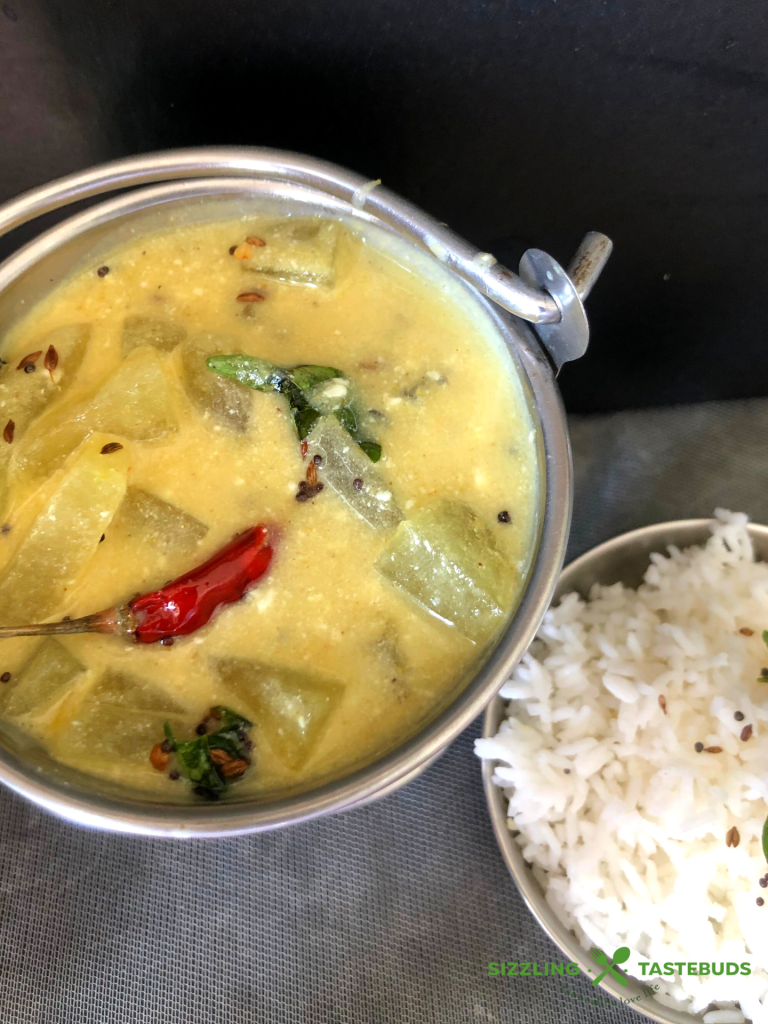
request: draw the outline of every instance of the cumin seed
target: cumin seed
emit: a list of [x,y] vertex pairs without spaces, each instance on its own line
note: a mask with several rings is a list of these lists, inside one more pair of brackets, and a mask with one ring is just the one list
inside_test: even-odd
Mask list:
[[667,713],[667,708],[666,699],[664,695],[658,695],[658,704],[661,709],[666,716]]
[[239,302],[262,302],[266,297],[258,292],[253,291],[251,292],[245,292],[238,295],[236,300]]
[[221,773],[227,778],[233,778],[238,777],[244,773],[250,765],[245,759],[239,759],[237,760],[231,760],[227,763],[221,766]]
[[27,354],[21,360],[17,366],[17,370],[26,370],[28,366],[33,366],[42,354],[42,350]]
[[212,762],[218,766],[223,766],[233,761],[233,757],[225,751],[219,748],[211,748],[209,754]]
[[58,353],[53,345],[50,344],[45,356],[44,363],[45,369],[51,373],[57,367],[59,359]]
[[121,443],[117,442],[109,442],[102,447],[100,454],[104,455],[111,454],[122,449],[124,447]]
[[13,419],[9,419],[4,429],[3,433],[3,437],[6,443],[10,444],[13,440],[15,427],[15,423]]
[[740,739],[745,742],[749,740],[752,736],[753,732],[753,727],[751,724],[747,724],[741,731],[740,735]]

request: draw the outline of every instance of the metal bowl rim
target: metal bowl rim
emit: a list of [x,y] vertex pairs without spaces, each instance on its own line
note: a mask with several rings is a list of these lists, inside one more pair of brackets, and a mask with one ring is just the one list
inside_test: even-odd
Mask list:
[[[367,766],[317,788],[269,804],[249,803],[187,807],[82,795],[65,786],[57,786],[0,747],[0,781],[37,804],[75,823],[116,831],[170,837],[217,837],[271,829],[355,807],[392,791],[419,773],[480,714],[529,644],[548,605],[563,560],[570,522],[572,496],[570,450],[564,413],[551,367],[528,325],[500,309],[457,275],[458,281],[491,319],[532,395],[544,456],[543,505],[538,547],[522,599],[492,655],[450,705],[402,745]],[[70,239],[66,225],[90,223],[107,205],[117,212],[160,190],[154,186],[101,202],[46,231],[12,254],[0,267],[0,278],[7,285],[16,279],[14,263],[36,246],[42,252],[47,238],[55,233],[62,243]],[[6,208],[18,210],[21,202],[35,210],[44,197],[47,209],[75,200],[68,178],[30,191],[0,208],[0,220]],[[357,216],[362,211],[337,196],[330,200],[337,210],[341,201],[348,216]],[[264,184],[259,178],[239,178],[244,194]],[[336,172],[341,181],[349,180],[349,171],[324,164],[326,173]],[[154,157],[161,164],[169,154],[149,154],[141,166],[150,168]],[[300,185],[303,193],[316,191],[296,180],[295,174],[284,190]],[[429,216],[407,204],[410,218],[422,217],[428,225]],[[113,165],[103,165],[104,180],[109,182]],[[226,151],[216,150],[216,158],[225,167]],[[281,170],[276,160],[275,174],[268,179],[273,185]],[[329,197],[317,190],[317,205]],[[172,186],[160,186],[168,197],[173,195]],[[179,189],[193,188],[183,180],[177,180]],[[61,203],[54,203],[56,188],[61,189]],[[361,219],[378,222],[367,210]],[[98,167],[87,173],[92,185]],[[231,194],[232,182],[225,182],[226,191]]]

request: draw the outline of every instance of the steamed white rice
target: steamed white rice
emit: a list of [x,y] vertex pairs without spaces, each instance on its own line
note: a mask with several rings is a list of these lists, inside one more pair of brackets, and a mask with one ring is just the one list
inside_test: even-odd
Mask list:
[[[768,628],[768,564],[755,562],[744,515],[720,511],[707,546],[653,556],[641,588],[595,587],[588,603],[571,593],[547,613],[536,641],[500,694],[511,702],[496,738],[477,740],[477,755],[500,761],[493,778],[509,798],[510,824],[554,911],[588,949],[595,945],[609,952],[626,945],[633,953],[624,968],[642,978],[639,962],[747,962],[751,975],[645,977],[662,986],[657,999],[695,1013],[708,1010],[703,1020],[768,1022],[768,891],[757,883],[768,871],[760,842],[768,807],[768,685],[757,682],[768,655],[761,633]],[[726,846],[726,835],[736,825],[739,846]],[[723,752],[695,752],[696,742]],[[751,739],[740,739],[746,725],[752,725]]]

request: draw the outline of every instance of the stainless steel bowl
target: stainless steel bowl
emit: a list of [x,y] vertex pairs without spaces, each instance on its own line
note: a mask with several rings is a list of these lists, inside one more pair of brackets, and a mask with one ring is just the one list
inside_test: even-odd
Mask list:
[[[37,216],[75,201],[132,186],[131,190],[94,205],[35,238],[0,265],[0,334],[85,258],[93,259],[131,234],[172,223],[211,219],[223,212],[305,212],[356,219],[408,240],[418,258],[459,283],[467,304],[491,321],[495,336],[517,369],[537,432],[541,483],[538,537],[525,592],[511,622],[496,647],[461,692],[414,736],[375,762],[352,767],[348,774],[307,791],[281,795],[273,799],[188,807],[161,805],[149,797],[130,793],[58,765],[7,729],[0,732],[0,780],[27,798],[74,822],[121,831],[182,837],[227,835],[273,828],[356,806],[389,793],[419,773],[480,713],[529,644],[548,605],[563,560],[571,513],[571,465],[567,430],[552,366],[583,351],[586,327],[582,302],[611,248],[604,236],[589,235],[568,275],[547,255],[531,249],[521,279],[388,190],[334,165],[298,155],[262,149],[200,149],[153,154],[103,165],[35,189],[0,207],[0,236]],[[542,341],[520,317],[539,323]]]
[[[620,535],[590,550],[569,564],[562,572],[552,599],[556,601],[573,590],[586,597],[594,583],[608,585],[619,582],[635,588],[640,584],[652,552],[665,552],[670,543],[681,548],[704,543],[711,534],[711,520],[696,519],[665,522],[642,528]],[[507,819],[507,803],[502,790],[491,781],[496,762],[487,759],[482,766],[484,788],[495,835],[504,860],[532,914],[570,961],[577,962],[586,975],[594,965],[574,934],[559,921],[546,901],[542,890],[525,860]],[[664,1006],[656,1000],[643,998],[632,1007],[660,1024],[701,1024],[701,1017]],[[506,702],[496,696],[488,706],[484,718],[483,737],[495,736],[504,717]],[[609,975],[599,986],[622,1001],[641,995],[641,986],[630,979],[626,988]],[[768,526],[748,524],[757,559],[768,561]]]

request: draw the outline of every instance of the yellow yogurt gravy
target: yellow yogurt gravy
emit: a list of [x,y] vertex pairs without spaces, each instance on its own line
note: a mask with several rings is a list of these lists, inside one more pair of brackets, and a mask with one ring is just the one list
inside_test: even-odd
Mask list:
[[[3,489],[0,542],[0,624],[78,616],[126,602],[203,562],[245,527],[265,522],[273,528],[275,553],[269,572],[240,603],[224,607],[207,627],[166,647],[91,634],[0,641],[0,672],[12,674],[0,687],[0,715],[7,730],[30,734],[61,762],[175,800],[194,800],[189,783],[153,769],[147,756],[169,718],[180,737],[190,739],[207,708],[224,703],[255,721],[253,765],[230,792],[238,797],[306,786],[371,759],[405,740],[446,701],[480,658],[491,636],[468,637],[430,613],[377,569],[396,531],[369,526],[330,486],[305,503],[295,499],[307,469],[285,397],[234,385],[233,409],[210,408],[199,390],[205,351],[256,355],[282,366],[309,363],[338,367],[353,383],[357,401],[384,453],[374,472],[409,523],[444,498],[462,503],[480,517],[473,523],[511,572],[498,623],[506,622],[520,596],[537,530],[538,487],[535,434],[520,383],[487,322],[442,267],[425,276],[422,257],[378,229],[328,221],[258,217],[188,226],[142,237],[72,275],[5,335],[1,348],[0,427],[14,419],[13,440],[0,442]],[[23,356],[39,351],[34,372],[16,369]],[[51,343],[60,359],[53,371],[43,365]],[[111,441],[124,446],[108,455],[100,450]],[[237,300],[252,291],[262,299]]]

